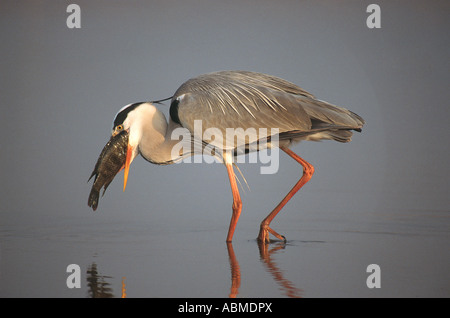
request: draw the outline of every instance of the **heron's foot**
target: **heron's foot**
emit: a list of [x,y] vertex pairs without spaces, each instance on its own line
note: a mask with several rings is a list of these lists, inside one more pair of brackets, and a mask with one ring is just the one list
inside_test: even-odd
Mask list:
[[258,242],[267,244],[271,243],[270,237],[269,236],[269,232],[274,236],[280,240],[284,242],[286,242],[286,240],[285,236],[278,234],[277,232],[270,228],[268,224],[264,224],[264,222],[263,222],[260,227],[260,231],[258,236],[257,238]]

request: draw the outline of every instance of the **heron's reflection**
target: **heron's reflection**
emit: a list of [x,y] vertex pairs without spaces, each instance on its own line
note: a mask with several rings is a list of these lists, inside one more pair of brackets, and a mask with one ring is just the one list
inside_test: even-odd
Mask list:
[[227,246],[230,264],[231,272],[231,280],[232,280],[230,292],[229,297],[231,298],[235,298],[238,294],[241,281],[241,276],[239,264],[235,255],[232,244],[231,242],[227,242]]
[[[89,297],[94,298],[110,298],[114,297],[113,290],[110,283],[106,281],[113,278],[110,276],[100,275],[96,263],[92,263],[87,270],[87,281],[88,291]],[[121,294],[122,298],[126,298],[125,277],[122,277],[122,287]]]
[[277,266],[275,262],[271,256],[281,249],[285,249],[286,246],[286,242],[280,242],[275,245],[269,249],[269,245],[261,243],[258,244],[261,259],[265,265],[268,271],[273,277],[275,281],[279,284],[281,288],[284,292],[286,296],[294,298],[300,298],[301,290],[295,287],[292,282],[285,278],[282,271]]
[[[286,244],[283,242],[279,242],[274,245],[270,245],[262,243],[258,243],[260,258],[266,269],[271,275],[275,281],[281,288],[286,296],[291,297],[301,297],[301,290],[295,287],[293,283],[284,277],[284,273],[277,265],[273,257],[276,252],[285,248]],[[114,277],[99,274],[96,263],[94,262],[87,268],[87,284],[89,297],[94,298],[110,298],[115,297],[110,282]],[[229,296],[230,298],[234,298],[238,296],[241,285],[241,270],[231,242],[227,244],[227,247],[231,272],[231,284]],[[126,295],[125,277],[122,277],[121,297],[125,299]]]
[[[279,269],[272,257],[272,255],[286,246],[285,242],[280,242],[273,246],[269,250],[269,244],[266,244],[258,242],[258,246],[261,260],[268,271],[284,292],[287,297],[297,298],[301,296],[301,290],[295,287],[292,282],[285,278],[282,270]],[[232,243],[228,241],[227,246],[231,271],[231,280],[232,280],[229,297],[234,298],[238,295],[241,282],[241,276],[240,267],[233,249]]]

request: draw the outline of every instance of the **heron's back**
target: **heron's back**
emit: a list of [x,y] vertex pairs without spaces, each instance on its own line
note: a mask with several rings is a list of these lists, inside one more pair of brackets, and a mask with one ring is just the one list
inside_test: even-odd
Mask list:
[[365,121],[361,117],[345,108],[339,107],[317,99],[311,94],[294,84],[277,77],[260,73],[244,71],[221,71],[206,74],[190,79],[180,86],[172,98],[170,113],[172,119],[188,129],[194,133],[194,120],[201,120],[202,126],[202,136],[207,128],[215,128],[225,134],[227,128],[238,129],[278,129],[280,140],[288,140],[293,141],[331,139],[342,142],[347,142],[351,140],[352,130],[360,131]]

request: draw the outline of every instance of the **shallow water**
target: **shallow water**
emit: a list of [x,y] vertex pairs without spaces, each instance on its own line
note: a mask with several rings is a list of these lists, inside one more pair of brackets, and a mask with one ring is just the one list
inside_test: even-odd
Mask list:
[[[261,247],[256,241],[257,225],[247,220],[239,222],[233,244],[225,244],[226,226],[217,228],[192,222],[166,224],[142,223],[116,223],[100,220],[86,224],[66,222],[2,227],[0,234],[1,246],[0,297],[264,297],[450,297],[450,283],[448,248],[449,214],[435,212],[426,217],[421,214],[395,218],[396,213],[390,213],[391,217],[374,222],[366,218],[343,214],[340,221],[328,221],[332,217],[320,212],[318,217],[308,214],[298,218],[288,217],[275,227],[286,235],[288,243],[276,242]],[[368,289],[366,282],[369,275],[366,271],[368,264],[379,264],[381,272],[381,288]],[[81,270],[81,288],[68,289],[66,280],[72,272],[66,273],[68,264],[78,264]]]

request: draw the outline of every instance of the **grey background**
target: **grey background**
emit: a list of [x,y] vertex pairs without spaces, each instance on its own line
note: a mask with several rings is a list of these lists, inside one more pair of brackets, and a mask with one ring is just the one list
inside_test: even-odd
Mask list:
[[[449,1],[375,1],[381,8],[381,29],[366,28],[367,1],[163,1],[75,1],[81,8],[81,29],[67,29],[67,1],[2,1],[0,5],[0,75],[1,116],[0,297],[87,297],[86,271],[94,263],[118,297],[121,278],[126,276],[128,297],[227,297],[230,286],[230,272],[225,239],[231,213],[232,199],[225,168],[218,164],[184,164],[161,167],[150,165],[139,157],[132,165],[126,192],[122,193],[122,173],[113,182],[94,213],[86,205],[91,185],[86,183],[100,151],[108,139],[114,114],[126,103],[167,98],[188,78],[207,72],[229,69],[244,69],[276,75],[293,82],[322,99],[348,108],[368,121],[361,134],[355,134],[350,144],[303,142],[292,149],[315,166],[316,172],[311,182],[300,191],[275,220],[272,227],[288,237],[288,246],[272,255],[282,274],[306,297],[377,297],[381,296],[450,297],[449,252],[449,124]],[[242,188],[243,210],[233,244],[241,270],[240,297],[285,297],[282,287],[260,260],[256,241],[259,223],[299,178],[301,169],[292,159],[282,155],[279,173],[260,176],[258,164],[240,165],[251,189]],[[71,290],[65,286],[67,264],[76,263],[82,267],[83,288]],[[366,288],[366,266],[372,263],[381,265],[382,289],[373,290]],[[157,106],[167,115],[168,105]]]

